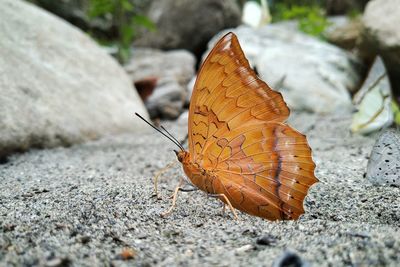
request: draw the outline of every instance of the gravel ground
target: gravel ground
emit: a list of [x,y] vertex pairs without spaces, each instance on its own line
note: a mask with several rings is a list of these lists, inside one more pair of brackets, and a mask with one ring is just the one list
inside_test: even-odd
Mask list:
[[[162,218],[158,215],[170,206],[169,196],[177,183],[181,172],[178,167],[169,171],[160,181],[161,200],[154,199],[152,175],[174,159],[173,146],[154,131],[145,134],[117,136],[67,148],[36,150],[11,157],[8,162],[0,165],[0,265],[91,266],[95,265],[118,266],[245,266],[271,266],[273,261],[287,249],[294,251],[304,260],[315,266],[355,266],[380,265],[395,266],[400,260],[400,189],[393,187],[374,187],[364,177],[367,161],[375,137],[352,136],[348,130],[350,116],[333,116],[323,117],[305,113],[293,114],[291,120],[294,126],[308,135],[317,165],[316,174],[321,181],[311,189],[305,202],[306,212],[298,221],[271,222],[247,215],[239,212],[240,221],[235,221],[229,213],[223,214],[219,200],[206,197],[204,193],[198,191],[179,194],[177,209],[168,218]],[[166,123],[167,127],[180,138],[186,134],[186,126],[178,123]],[[264,236],[264,246],[256,241]]]

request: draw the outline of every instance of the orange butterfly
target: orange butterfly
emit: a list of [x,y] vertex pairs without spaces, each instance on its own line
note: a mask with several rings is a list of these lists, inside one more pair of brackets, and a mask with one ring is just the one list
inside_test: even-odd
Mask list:
[[[190,103],[188,126],[188,137],[189,151],[185,151],[181,145],[175,140],[181,151],[175,151],[185,173],[193,185],[210,195],[217,197],[231,208],[236,218],[235,208],[249,214],[272,220],[296,219],[304,213],[303,201],[311,185],[319,181],[314,175],[315,164],[312,159],[311,151],[305,136],[284,123],[289,115],[289,110],[280,93],[274,91],[264,82],[258,78],[246,59],[235,34],[228,33],[218,41],[202,65],[196,81]],[[174,207],[177,193],[183,181],[174,191],[173,204],[166,214]]]

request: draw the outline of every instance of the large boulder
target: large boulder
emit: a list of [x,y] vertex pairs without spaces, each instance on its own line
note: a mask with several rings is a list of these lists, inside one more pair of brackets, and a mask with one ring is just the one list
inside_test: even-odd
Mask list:
[[[320,113],[326,113],[352,109],[350,93],[355,91],[361,81],[360,74],[362,66],[358,60],[349,53],[344,50],[298,31],[296,25],[292,23],[270,24],[258,29],[254,29],[246,27],[239,27],[233,30],[238,36],[239,41],[251,65],[255,67],[262,79],[275,89],[281,91],[290,108]],[[210,48],[226,32],[226,30],[214,38],[210,43]]]
[[400,0],[373,0],[367,4],[362,20],[363,22],[362,43],[364,48],[373,53],[381,55],[387,68],[392,85],[396,95],[400,96],[400,32],[399,28],[400,22]]
[[206,49],[207,42],[217,33],[223,29],[239,25],[241,20],[241,14],[240,9],[235,0],[205,0],[201,1],[183,0],[164,0],[162,1],[153,1],[148,13],[148,17],[156,24],[156,31],[148,32],[135,41],[135,45],[169,50],[174,49],[186,49],[198,55]]
[[0,91],[0,157],[4,157],[15,151],[22,151],[32,147],[50,147],[58,145],[68,145],[103,136],[128,131],[137,131],[142,124],[132,116],[135,111],[147,116],[144,106],[124,70],[91,39],[76,28],[54,16],[24,1],[16,0],[1,0],[0,5]]

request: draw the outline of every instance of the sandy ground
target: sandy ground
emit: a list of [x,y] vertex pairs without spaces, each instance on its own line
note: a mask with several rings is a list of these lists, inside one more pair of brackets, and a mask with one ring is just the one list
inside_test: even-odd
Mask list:
[[[304,260],[315,266],[355,266],[380,265],[395,266],[400,260],[400,189],[393,187],[374,187],[363,177],[374,137],[353,136],[348,132],[349,116],[324,117],[308,114],[293,114],[291,120],[294,126],[308,135],[317,165],[316,175],[322,181],[311,189],[305,202],[306,212],[298,221],[271,222],[239,213],[240,221],[234,221],[229,213],[222,214],[221,203],[199,191],[179,194],[177,209],[168,218],[162,218],[158,215],[171,205],[168,197],[177,183],[181,172],[178,167],[169,171],[160,181],[161,200],[154,199],[152,177],[155,172],[174,159],[173,146],[164,138],[152,131],[147,134],[110,137],[98,141],[66,148],[33,151],[11,157],[7,163],[0,165],[0,266],[7,265],[87,266],[100,265],[125,266],[271,266],[272,262],[287,249],[294,251]],[[186,134],[186,126],[167,122],[166,126],[180,138]],[[123,260],[121,254],[125,247],[133,249],[133,259]],[[266,245],[257,244],[257,240],[263,236],[270,242]]]

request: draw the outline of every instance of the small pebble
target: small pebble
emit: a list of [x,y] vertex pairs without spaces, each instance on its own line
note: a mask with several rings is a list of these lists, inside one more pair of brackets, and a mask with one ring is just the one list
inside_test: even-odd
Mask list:
[[272,267],[310,267],[310,264],[302,259],[298,254],[293,251],[289,250],[285,250],[279,257],[277,257],[273,263]]
[[276,242],[276,238],[274,236],[267,234],[268,235],[264,235],[257,239],[256,243],[259,245],[270,246],[275,244]]
[[127,260],[135,258],[136,254],[137,254],[135,250],[132,248],[124,248],[121,253],[120,255],[123,260]]

